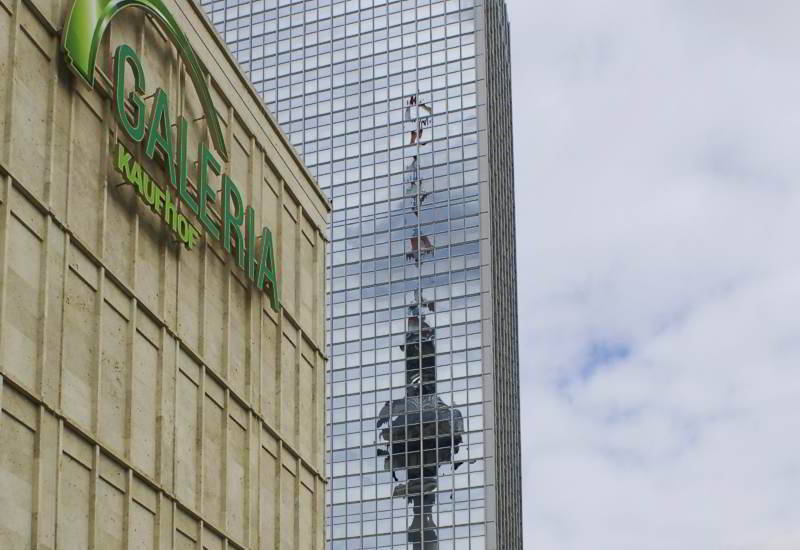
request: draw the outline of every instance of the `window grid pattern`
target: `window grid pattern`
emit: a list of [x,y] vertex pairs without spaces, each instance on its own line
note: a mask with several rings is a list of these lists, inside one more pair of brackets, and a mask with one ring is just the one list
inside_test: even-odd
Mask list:
[[[472,0],[429,1],[325,0],[294,2],[222,0],[202,3],[209,17],[335,207],[329,229],[327,282],[328,342],[326,460],[328,479],[327,548],[338,550],[364,549],[483,550],[487,547],[487,461],[493,451],[485,448],[485,395],[483,385],[481,305],[480,196],[482,183],[479,171],[476,24],[481,7]],[[448,411],[451,426],[434,425],[434,439],[449,442],[450,454],[442,451],[436,459],[435,502],[421,506],[423,527],[412,536],[415,508],[410,496],[414,490],[412,469],[396,467],[397,431],[378,428],[383,408],[407,397],[415,384],[422,395],[432,387]],[[401,465],[414,461],[408,444]]]

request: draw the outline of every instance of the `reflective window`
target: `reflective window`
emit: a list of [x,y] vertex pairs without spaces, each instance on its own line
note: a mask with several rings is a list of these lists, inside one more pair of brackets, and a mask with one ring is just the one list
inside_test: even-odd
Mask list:
[[416,548],[483,550],[485,546],[485,480],[480,293],[480,242],[474,17],[473,1],[320,0],[316,2],[252,2],[236,6],[222,2],[203,2],[206,10],[334,206],[329,230],[327,403],[328,547],[336,550]]

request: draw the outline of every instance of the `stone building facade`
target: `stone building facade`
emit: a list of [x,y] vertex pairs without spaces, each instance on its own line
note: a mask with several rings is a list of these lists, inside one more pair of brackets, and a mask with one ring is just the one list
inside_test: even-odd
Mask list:
[[[91,0],[0,0],[0,549],[315,549],[324,545],[325,231],[329,203],[194,2]],[[91,25],[97,15],[114,14],[97,43],[90,87],[76,71],[92,44],[69,44],[69,24]],[[205,89],[214,107],[202,103]],[[196,204],[185,201],[180,184]]]

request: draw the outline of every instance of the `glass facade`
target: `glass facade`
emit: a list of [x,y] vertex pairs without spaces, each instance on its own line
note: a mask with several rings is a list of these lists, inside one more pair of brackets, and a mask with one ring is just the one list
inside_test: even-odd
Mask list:
[[328,341],[327,400],[327,547],[333,550],[379,549],[480,550],[497,547],[493,537],[492,472],[487,471],[494,452],[489,418],[494,402],[490,381],[491,339],[481,305],[491,283],[485,272],[491,257],[481,247],[489,232],[480,200],[489,172],[480,163],[479,61],[476,50],[483,7],[473,0],[221,1],[202,3],[210,19],[333,204],[327,270]]

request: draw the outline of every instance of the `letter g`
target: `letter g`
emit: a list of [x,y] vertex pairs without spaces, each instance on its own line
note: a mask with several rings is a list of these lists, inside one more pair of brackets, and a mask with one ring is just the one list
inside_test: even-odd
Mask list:
[[[129,45],[124,44],[117,47],[114,61],[115,85],[115,114],[118,122],[133,141],[138,142],[142,141],[145,133],[145,105],[140,97],[145,91],[145,78],[143,69],[140,61],[133,50]],[[129,98],[135,106],[135,125],[132,125],[126,113],[124,93],[125,87],[125,72],[126,64],[130,65],[133,71],[135,92],[129,93]]]

